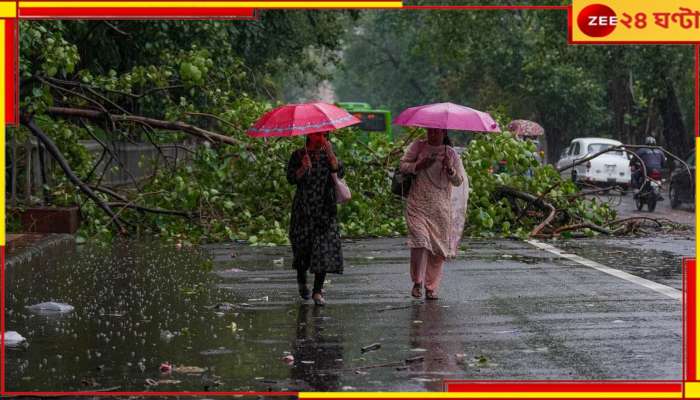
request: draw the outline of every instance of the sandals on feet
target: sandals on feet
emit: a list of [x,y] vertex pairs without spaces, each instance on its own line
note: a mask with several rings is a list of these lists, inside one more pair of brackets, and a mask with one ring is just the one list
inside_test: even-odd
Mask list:
[[316,306],[325,306],[325,300],[322,294],[323,293],[317,293],[319,292],[313,294],[312,298]]
[[438,300],[438,297],[435,291],[431,290],[426,290],[426,300]]
[[414,285],[411,291],[411,296],[415,298],[421,298],[422,296],[422,291],[421,293],[422,285],[420,284],[414,284]]

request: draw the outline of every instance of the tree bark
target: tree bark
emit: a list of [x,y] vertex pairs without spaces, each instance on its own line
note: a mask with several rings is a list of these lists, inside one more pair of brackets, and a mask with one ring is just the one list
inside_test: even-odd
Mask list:
[[549,164],[556,165],[559,158],[560,153],[563,147],[562,144],[562,132],[559,128],[552,124],[547,124],[548,126],[545,136],[547,161]]
[[662,132],[665,138],[666,146],[670,149],[672,153],[677,155],[684,159],[689,155],[690,150],[694,149],[691,133],[686,130],[680,106],[673,83],[669,79],[665,79],[666,87],[666,96],[659,101],[659,107],[663,122],[663,128]]
[[93,120],[104,120],[106,117],[115,122],[131,122],[149,125],[154,128],[184,132],[208,141],[234,145],[242,144],[241,142],[231,137],[210,131],[179,121],[168,121],[133,115],[106,114],[101,111],[88,109],[56,107],[49,107],[47,111],[50,114],[57,116],[79,118],[85,118]]
[[615,76],[611,79],[609,84],[610,100],[613,113],[613,132],[619,136],[622,143],[633,143],[630,126],[626,121],[625,115],[631,115],[633,106],[633,100],[629,82],[630,78],[628,70],[623,70],[615,73]]

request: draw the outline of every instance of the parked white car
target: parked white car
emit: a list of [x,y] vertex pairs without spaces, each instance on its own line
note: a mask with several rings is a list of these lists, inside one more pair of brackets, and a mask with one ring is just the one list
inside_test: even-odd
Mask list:
[[[608,152],[586,162],[577,165],[571,169],[564,172],[564,174],[569,174],[574,182],[587,182],[592,184],[613,185],[621,186],[626,189],[630,187],[631,179],[630,156],[622,150]],[[578,138],[573,140],[566,151],[557,163],[557,168],[563,168],[571,165],[576,161],[611,147],[622,145],[619,141],[603,138]]]

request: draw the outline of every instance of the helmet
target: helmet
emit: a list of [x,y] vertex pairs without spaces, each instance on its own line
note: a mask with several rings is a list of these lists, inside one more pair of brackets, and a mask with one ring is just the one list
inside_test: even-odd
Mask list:
[[645,145],[656,145],[656,141],[654,137],[650,136],[647,136],[644,141]]

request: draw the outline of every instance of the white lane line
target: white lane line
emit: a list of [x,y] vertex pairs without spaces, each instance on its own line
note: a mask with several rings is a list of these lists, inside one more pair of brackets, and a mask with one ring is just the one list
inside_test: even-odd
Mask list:
[[532,239],[534,240],[526,240],[526,242],[538,248],[588,267],[592,268],[605,273],[628,281],[658,292],[679,301],[682,300],[682,292],[674,288],[645,279],[601,264],[584,258],[574,254],[568,253],[551,245]]

